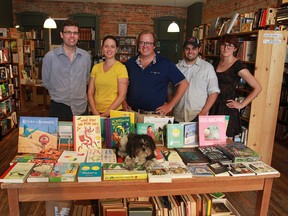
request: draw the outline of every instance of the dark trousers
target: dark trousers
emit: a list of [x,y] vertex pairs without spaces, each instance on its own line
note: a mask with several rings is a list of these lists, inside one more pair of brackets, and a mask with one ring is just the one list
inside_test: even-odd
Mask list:
[[[50,105],[49,116],[52,117],[58,117],[58,120],[61,121],[73,121],[73,114],[70,106],[64,105],[66,104],[56,102],[52,100],[51,99]],[[87,115],[87,109],[86,112],[81,115]]]

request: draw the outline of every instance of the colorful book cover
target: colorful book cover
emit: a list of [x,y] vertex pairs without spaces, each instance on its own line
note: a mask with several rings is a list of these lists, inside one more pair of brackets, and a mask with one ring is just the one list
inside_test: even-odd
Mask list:
[[106,121],[106,128],[107,126],[106,135],[106,143],[108,148],[114,148],[114,147],[119,145],[120,144],[120,140],[125,136],[126,136],[131,132],[130,117],[118,117],[116,118],[107,118]]
[[215,146],[226,155],[233,160],[234,163],[246,162],[250,162],[259,160],[259,154],[247,146],[241,143],[230,143],[232,144],[219,145]]
[[58,163],[78,163],[85,162],[86,160],[87,152],[82,152],[70,151],[64,150],[60,157],[59,156]]
[[90,115],[92,116],[73,116],[73,120],[74,140],[74,150],[80,152],[82,151],[86,151],[91,148],[101,149],[102,148],[101,135],[101,129],[100,116],[94,116]]
[[110,110],[110,118],[125,117],[130,117],[130,125],[131,129],[130,129],[132,133],[134,133],[135,127],[135,114],[134,112],[124,111],[114,110]]
[[186,165],[182,162],[171,162],[170,160],[169,165],[169,172],[171,175],[172,179],[177,178],[191,178],[192,176],[191,172],[187,169]]
[[216,176],[229,176],[228,167],[228,165],[225,165],[223,164],[219,161],[216,162],[207,164],[207,167],[211,170],[215,177]]
[[242,163],[231,163],[230,165],[229,163],[229,168],[228,172],[233,176],[242,176],[255,175],[255,173],[250,169]]
[[49,178],[49,182],[75,182],[76,180],[76,176],[79,165],[78,163],[56,163],[51,172]]
[[162,152],[162,150],[158,147],[156,147],[154,151],[155,157],[157,161],[157,162],[161,163],[165,161],[166,161],[166,159]]
[[193,148],[177,148],[175,149],[182,159],[183,161],[186,165],[190,164],[199,163],[204,163],[204,164],[209,162],[207,158],[200,152],[197,149]]
[[102,169],[101,162],[89,162],[91,163],[85,162],[81,162],[80,165],[78,173],[78,182],[97,182],[101,181],[102,171]]
[[174,162],[172,161],[179,162],[183,162],[182,158],[180,156],[176,150],[170,149],[166,149],[168,150],[162,150],[162,153],[167,161],[169,161]]
[[19,154],[14,157],[10,163],[10,165],[11,165],[18,162],[23,163],[28,162],[32,162],[32,161],[37,155],[38,154],[33,154],[26,153],[22,154]]
[[27,182],[49,182],[49,176],[52,171],[54,164],[52,163],[38,163],[37,165],[36,163],[32,170],[28,178],[27,177]]
[[199,116],[199,146],[213,145],[216,144],[225,144],[226,142],[226,124],[225,115],[212,115],[210,116]]
[[212,172],[210,170],[206,165],[207,164],[189,164],[191,165],[187,165],[187,169],[191,172],[193,177],[210,177],[214,176]]
[[41,150],[37,155],[32,161],[34,163],[56,163],[58,160],[63,151],[61,150],[51,149],[47,149],[45,150]]
[[87,155],[86,162],[101,162],[101,151],[104,149],[100,150],[102,149],[90,149],[87,151]]
[[73,150],[74,148],[73,128],[73,122],[71,121],[59,121],[58,124],[58,145],[59,145],[58,149],[63,150]]
[[46,117],[36,117],[20,116],[19,130],[18,145],[18,153],[37,153],[44,149],[57,149],[58,124],[58,118]]
[[198,123],[196,122],[190,122],[192,123],[187,123],[183,124],[184,126],[184,146],[182,147],[187,148],[185,147],[189,148],[198,146],[199,142],[198,141]]
[[182,148],[184,145],[184,125],[182,124],[167,124],[167,148]]
[[169,182],[172,182],[172,176],[170,172],[169,171],[169,163],[167,160],[166,162],[155,164],[152,168],[147,171],[148,175],[148,182],[151,183]]
[[144,116],[144,123],[153,123],[154,125],[155,144],[158,146],[164,146],[165,141],[164,139],[166,131],[166,127],[168,123],[173,123],[174,121],[174,117],[170,117],[166,116],[167,117],[153,116]]
[[102,163],[103,175],[103,180],[112,180],[110,181],[117,180],[128,180],[147,179],[147,173],[142,166],[138,166],[136,167],[132,170],[128,170],[126,169],[124,164],[122,163],[104,163],[103,165]]
[[152,137],[153,140],[155,140],[155,136],[154,125],[153,123],[137,123],[136,126],[136,133],[139,134],[146,134]]
[[27,163],[15,163],[8,168],[0,178],[0,182],[7,183],[24,183],[29,175],[34,165],[34,163],[29,163],[29,162]]
[[204,155],[204,156],[208,158],[209,162],[213,162],[220,161],[223,163],[230,163],[233,161],[228,157],[220,150],[215,146],[213,145],[211,146],[200,146],[196,148]]
[[279,174],[279,172],[275,169],[267,164],[261,161],[255,161],[253,162],[249,162],[245,163],[245,165],[258,175],[277,174]]
[[107,163],[117,163],[117,157],[115,152],[114,149],[110,149],[104,148],[106,149],[102,149],[101,157],[100,159],[102,164]]

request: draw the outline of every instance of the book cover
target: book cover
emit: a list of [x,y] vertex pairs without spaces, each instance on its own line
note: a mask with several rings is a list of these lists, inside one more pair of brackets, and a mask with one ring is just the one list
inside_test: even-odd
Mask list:
[[198,137],[198,123],[196,122],[191,122],[189,123],[185,123],[184,126],[184,146],[182,147],[187,148],[185,147],[189,148],[198,146],[199,142]]
[[130,122],[131,132],[134,133],[135,129],[135,114],[134,112],[124,111],[114,110],[110,110],[110,118],[125,117],[130,117]]
[[233,176],[244,176],[255,175],[255,173],[242,163],[232,163],[227,165],[229,166],[228,168],[228,172]]
[[44,149],[57,149],[58,122],[58,118],[44,117],[38,117],[20,116],[19,126],[18,149],[18,153],[37,153]]
[[167,124],[167,140],[166,145],[167,143],[167,148],[182,148],[184,145],[184,125],[182,124]]
[[162,150],[162,154],[164,155],[166,161],[177,162],[183,162],[182,158],[180,156],[176,150],[170,149],[165,149],[167,150]]
[[154,182],[152,183],[169,182],[167,183],[172,182],[172,176],[169,171],[169,162],[167,161],[160,164],[160,163],[155,165],[150,169],[147,171],[148,175],[148,182],[150,183]]
[[74,150],[79,152],[84,151],[86,151],[91,148],[101,149],[102,148],[101,137],[101,131],[100,116],[73,116],[73,120],[74,140]]
[[61,150],[51,149],[47,149],[45,150],[41,150],[37,155],[32,161],[34,163],[56,163],[58,160],[63,151]]
[[[216,215],[215,214],[214,212],[215,208],[218,208],[217,211],[223,211],[224,215],[226,215],[225,211],[226,212],[230,211],[231,212],[227,215],[233,215],[240,216],[239,212],[235,209],[235,208],[230,202],[227,198],[222,198],[220,199],[213,199],[212,202],[211,211],[211,215],[212,215]],[[217,203],[216,207],[215,205],[214,206],[212,205],[215,204]],[[217,205],[219,204],[222,206]],[[224,204],[225,206],[221,205]],[[220,204],[221,202],[223,204]],[[212,214],[212,210],[213,212],[213,214]],[[213,208],[213,207],[214,207],[214,211]],[[220,215],[222,215],[221,213]],[[228,210],[227,209],[228,207]]]
[[32,170],[28,178],[27,177],[27,182],[49,182],[49,176],[52,171],[54,164],[52,163],[37,163],[32,169]]
[[49,178],[49,182],[75,182],[76,180],[76,175],[79,165],[78,163],[56,163],[51,172]]
[[[239,13],[234,13],[233,16],[230,21],[229,24],[228,28],[226,32],[227,34],[231,33],[231,31],[234,25],[235,26],[237,23],[237,19],[239,15]],[[239,32],[239,29],[238,30]]]
[[162,150],[158,147],[156,147],[154,151],[155,157],[157,161],[157,162],[161,163],[165,161],[166,161],[166,159],[162,152]]
[[122,163],[104,163],[103,165],[102,163],[103,175],[103,180],[112,180],[110,181],[117,180],[132,180],[143,179],[147,179],[147,173],[142,166],[138,166],[136,167],[132,170],[128,170],[126,169],[124,164]]
[[218,145],[215,146],[231,159],[234,163],[247,162],[258,161],[260,157],[259,154],[247,146],[241,143],[230,143],[232,144]]
[[190,178],[192,177],[192,173],[187,169],[186,165],[182,162],[169,162],[169,172],[171,175],[172,179],[177,178]]
[[136,126],[136,133],[139,134],[146,134],[152,137],[153,140],[155,140],[155,136],[154,123],[137,123]]
[[104,148],[106,149],[102,149],[101,157],[101,161],[102,165],[104,163],[117,163],[117,157],[114,149],[108,149]]
[[167,117],[153,116],[144,116],[144,123],[152,123],[154,124],[155,144],[158,146],[164,146],[165,141],[164,140],[165,135],[166,131],[166,127],[168,123],[173,123],[174,121],[174,117],[170,117],[166,116]]
[[26,153],[22,154],[18,154],[14,157],[10,163],[10,165],[11,165],[17,162],[23,163],[28,162],[32,162],[32,161],[37,155],[38,154],[33,154]]
[[214,176],[210,169],[205,165],[207,164],[189,164],[191,165],[187,165],[187,169],[191,172],[193,177],[210,177]]
[[207,158],[200,152],[197,149],[193,148],[177,148],[175,149],[182,159],[183,161],[186,165],[190,164],[199,163],[204,163],[204,164],[209,162]]
[[0,182],[7,183],[24,183],[29,175],[34,165],[34,163],[29,163],[15,163],[8,168],[2,175],[0,178]]
[[207,164],[207,167],[211,170],[215,177],[216,176],[229,176],[228,167],[228,165],[225,165],[223,164],[219,161],[216,162]]
[[249,162],[245,163],[245,165],[258,175],[275,174],[279,174],[279,172],[275,169],[269,165],[261,161],[255,161],[253,162]]
[[225,144],[226,142],[226,124],[225,115],[212,115],[210,116],[199,116],[199,146],[213,145],[216,144]]
[[78,173],[78,182],[97,182],[101,181],[102,171],[102,167],[101,162],[81,162],[80,165]]
[[220,150],[215,146],[213,145],[211,146],[200,146],[196,148],[204,155],[204,156],[208,158],[209,162],[214,162],[221,161],[223,163],[230,163],[233,161],[228,157]]
[[60,157],[59,156],[58,163],[79,163],[84,162],[86,161],[87,151],[83,152],[70,151],[64,150]]
[[107,126],[106,133],[106,144],[108,148],[114,148],[114,147],[119,145],[120,144],[120,140],[125,136],[126,136],[131,132],[130,117],[117,117],[115,118],[107,118],[106,121],[106,128]]
[[59,121],[58,124],[58,149],[63,150],[73,150],[74,148],[73,128],[73,122],[71,121]]
[[87,151],[87,155],[86,162],[101,162],[101,153],[103,149],[102,150],[100,149],[90,149]]

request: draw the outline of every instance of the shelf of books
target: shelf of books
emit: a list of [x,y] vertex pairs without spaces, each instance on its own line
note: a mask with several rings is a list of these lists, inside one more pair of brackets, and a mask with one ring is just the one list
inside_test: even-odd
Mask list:
[[136,55],[137,48],[136,47],[136,37],[134,36],[116,36],[116,37],[119,42],[119,46],[118,50],[116,54],[116,59],[123,63],[124,63],[132,57]]

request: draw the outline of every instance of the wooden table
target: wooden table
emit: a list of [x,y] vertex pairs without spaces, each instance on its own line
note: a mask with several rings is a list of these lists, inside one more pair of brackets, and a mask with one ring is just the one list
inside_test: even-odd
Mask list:
[[134,197],[141,196],[159,196],[185,194],[196,194],[218,192],[258,191],[255,215],[260,216],[267,215],[272,187],[273,179],[280,176],[280,174],[274,174],[272,175],[237,177],[212,177],[181,179],[176,179],[171,183],[149,183],[145,180],[129,181],[106,181],[91,183],[81,183],[77,182],[67,183],[34,183],[12,184],[5,183],[1,184],[1,189],[7,189],[10,215],[16,216],[20,215],[19,202],[38,201],[61,200],[80,200],[91,199],[114,198]]

